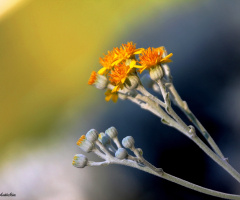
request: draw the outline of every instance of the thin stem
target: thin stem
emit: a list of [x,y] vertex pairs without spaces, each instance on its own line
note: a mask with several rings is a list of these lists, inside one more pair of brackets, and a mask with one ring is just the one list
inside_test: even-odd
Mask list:
[[[161,118],[166,120],[169,124],[168,125],[173,127],[183,133],[192,140],[209,156],[222,167],[230,174],[239,182],[240,182],[240,176],[238,172],[230,165],[224,160],[222,159],[216,154],[206,145],[201,140],[201,139],[196,136],[196,134],[191,135],[188,130],[177,123],[164,112],[161,108],[162,107],[157,106],[155,102],[146,97],[142,97],[141,95],[136,96],[141,100],[146,102],[146,108]],[[135,101],[134,99],[133,103]]]
[[164,102],[163,102],[156,97],[154,96],[150,93],[141,85],[140,84],[137,88],[137,90],[147,97],[152,100],[158,104],[163,107],[165,107],[165,106]]
[[[184,134],[186,134],[186,130],[171,118],[161,107],[157,105],[157,103],[145,96],[139,94],[135,97],[136,99],[133,98],[133,99],[130,98],[131,101],[138,104],[143,108],[150,111],[151,112],[160,118],[161,118],[162,122],[167,124],[168,126],[176,128],[178,130]],[[146,102],[147,103],[142,105],[139,101],[137,101],[135,100],[138,99],[144,102]]]
[[162,170],[157,171],[150,168],[146,166],[142,166],[133,161],[127,160],[126,159],[122,160],[118,160],[114,158],[115,159],[110,160],[110,164],[119,164],[135,168],[140,169],[138,170],[144,171],[151,174],[167,180],[183,186],[190,189],[209,195],[221,198],[228,199],[236,200],[240,200],[240,196],[238,195],[236,195],[224,193],[206,188],[203,187],[184,180],[177,177],[171,175],[167,173]]
[[194,141],[202,150],[218,164],[223,168],[230,174],[240,183],[240,175],[229,163],[224,160],[223,160],[212,151],[197,135],[193,135],[195,136],[191,137],[192,141]]
[[167,87],[170,93],[173,98],[174,102],[182,111],[188,118],[197,128],[201,133],[210,145],[215,152],[224,160],[226,160],[226,159],[221,151],[213,139],[207,131],[199,121],[196,117],[191,111],[188,106],[186,102],[182,100],[172,83],[168,83]]
[[172,108],[171,103],[170,105],[170,100],[166,98],[169,98],[167,93],[166,90],[166,89],[161,80],[158,80],[157,83],[159,87],[165,102],[166,107],[165,105],[165,107],[169,114],[182,126],[185,130],[189,131],[189,128],[184,122],[175,112]]

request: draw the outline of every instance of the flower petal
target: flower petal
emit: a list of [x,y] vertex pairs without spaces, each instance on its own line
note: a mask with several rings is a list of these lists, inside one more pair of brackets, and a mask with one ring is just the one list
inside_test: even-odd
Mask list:
[[113,93],[112,96],[112,100],[115,104],[116,103],[118,99],[118,95],[115,93]]
[[139,68],[140,75],[147,67],[146,66],[140,69]]
[[107,102],[112,98],[112,94],[108,95],[105,97],[105,99]]
[[145,49],[143,48],[139,48],[138,50],[137,48],[133,54],[136,54],[134,55],[138,54],[143,53],[141,52]]
[[173,54],[171,52],[170,54],[165,57],[166,58],[160,59],[162,60],[159,62],[164,63],[172,62],[173,61],[169,58],[173,56]]
[[119,59],[115,61],[111,64],[111,66],[118,65],[122,60],[123,59]]
[[103,75],[106,71],[108,69],[104,67],[102,68],[98,71],[98,74]]
[[113,93],[118,91],[119,89],[119,85],[117,86],[115,86],[111,92]]

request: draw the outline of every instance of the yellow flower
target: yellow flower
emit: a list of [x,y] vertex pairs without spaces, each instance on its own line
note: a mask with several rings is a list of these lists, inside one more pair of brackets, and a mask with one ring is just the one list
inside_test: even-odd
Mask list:
[[131,69],[130,66],[126,66],[126,64],[125,63],[121,63],[114,67],[114,68],[109,75],[109,80],[111,84],[115,86],[112,91],[113,92],[117,92],[120,88],[123,89],[124,83],[129,74]]
[[101,58],[100,56],[99,61],[102,66],[102,67],[98,72],[98,74],[103,75],[103,74],[107,74],[112,68],[112,64],[114,60],[114,55],[112,51],[108,51],[108,53],[106,56],[105,54],[103,58]]
[[136,49],[136,44],[133,44],[133,42],[129,42],[126,44],[121,44],[123,45],[119,48],[117,47],[113,49],[114,57],[114,63],[113,61],[112,66],[117,65],[123,61],[125,61],[125,60],[130,58],[134,58],[134,55],[139,54],[145,49],[142,48]]
[[113,92],[112,94],[111,90],[107,90],[105,93],[105,97],[106,95],[105,99],[106,101],[110,101],[111,98],[113,102],[116,103],[118,99],[118,95],[117,92]]
[[145,69],[150,69],[150,68],[155,66],[158,65],[169,62],[173,61],[169,58],[174,54],[171,53],[164,58],[162,57],[165,50],[164,51],[164,47],[154,48],[150,48],[149,46],[149,48],[143,51],[139,57],[139,62],[142,66],[143,67],[139,70],[141,74]]

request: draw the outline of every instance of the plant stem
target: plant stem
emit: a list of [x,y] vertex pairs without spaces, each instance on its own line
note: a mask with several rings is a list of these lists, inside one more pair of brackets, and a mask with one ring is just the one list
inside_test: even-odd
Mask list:
[[193,135],[195,136],[191,137],[192,141],[194,141],[202,150],[218,164],[223,168],[230,174],[240,183],[240,175],[227,161],[223,160],[210,149],[197,135]]
[[172,108],[170,102],[171,101],[167,99],[167,93],[165,88],[162,82],[160,81],[162,80],[158,80],[157,83],[159,87],[165,102],[166,107],[165,105],[165,107],[169,114],[170,115],[177,121],[175,122],[178,122],[185,130],[189,131],[189,128],[183,121],[175,112]]
[[221,151],[217,145],[214,141],[213,139],[207,131],[195,116],[191,111],[188,106],[186,102],[182,100],[175,88],[173,84],[168,82],[167,87],[173,98],[174,102],[182,111],[188,118],[197,128],[201,133],[210,145],[215,152],[224,160],[226,160],[226,159]]
[[206,188],[203,187],[184,180],[177,177],[171,175],[167,173],[162,170],[158,171],[152,169],[146,166],[142,166],[133,161],[128,160],[124,159],[125,160],[119,160],[114,158],[109,161],[111,165],[112,164],[119,164],[131,167],[136,168],[142,171],[144,171],[151,174],[167,180],[175,183],[185,187],[199,192],[202,193],[213,196],[226,199],[239,200],[240,200],[240,196],[238,195],[236,195],[224,193]]

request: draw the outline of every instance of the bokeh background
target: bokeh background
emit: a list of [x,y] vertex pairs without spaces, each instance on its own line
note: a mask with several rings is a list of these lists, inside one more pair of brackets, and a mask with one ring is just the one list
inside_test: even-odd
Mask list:
[[[134,136],[137,147],[142,147],[146,159],[155,165],[163,168],[166,172],[203,186],[224,192],[240,194],[240,186],[235,180],[212,161],[188,139],[175,130],[161,124],[158,118],[126,101],[118,101],[116,104],[104,101],[104,92],[86,85],[91,71],[99,69],[98,58],[109,50],[128,41],[136,42],[138,47],[156,47],[164,45],[168,51],[174,54],[173,61],[170,65],[176,87],[183,98],[209,131],[233,166],[240,172],[240,111],[240,2],[236,0],[189,1],[137,0],[128,1],[88,0],[0,0],[0,7],[0,161],[0,193],[15,193],[17,197],[7,199],[32,200],[66,200],[91,200],[174,199],[217,199],[184,188],[140,171],[121,166],[76,169],[71,164],[74,154],[83,153],[75,144],[78,138],[92,128],[102,131],[113,125],[118,129],[120,138],[130,135]],[[91,159],[96,159],[95,155],[87,155]]]

